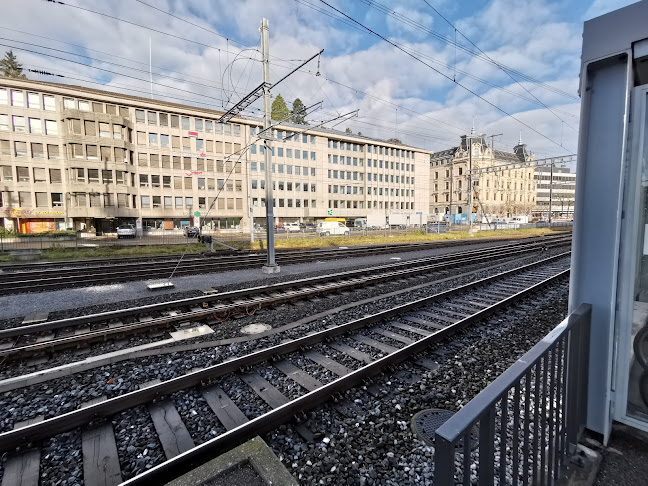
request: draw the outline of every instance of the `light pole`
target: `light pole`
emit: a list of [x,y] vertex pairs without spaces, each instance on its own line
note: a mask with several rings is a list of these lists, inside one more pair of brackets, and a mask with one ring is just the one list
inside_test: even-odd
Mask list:
[[468,211],[469,209],[468,217],[469,233],[472,237],[473,232],[472,223],[472,209],[473,199],[472,176],[472,134],[471,134],[469,146],[469,158],[468,181]]
[[552,222],[552,208],[553,186],[553,169],[554,165],[555,164],[551,163],[550,168],[550,173],[549,204],[549,212],[548,221],[550,225]]

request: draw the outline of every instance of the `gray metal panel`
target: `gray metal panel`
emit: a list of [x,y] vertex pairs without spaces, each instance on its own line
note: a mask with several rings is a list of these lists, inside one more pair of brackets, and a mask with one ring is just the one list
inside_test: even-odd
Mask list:
[[614,56],[616,58],[589,64],[581,71],[582,87],[581,131],[579,138],[579,157],[577,167],[577,179],[572,257],[572,271],[570,289],[570,313],[581,303],[592,303],[592,334],[590,352],[590,375],[592,379],[589,390],[587,427],[608,436],[610,427],[609,406],[617,274],[618,262],[623,171],[625,156],[626,127],[629,93],[629,75],[628,56]]
[[646,18],[648,18],[648,2],[642,1],[614,11],[602,16],[584,22],[582,58],[583,64],[629,50],[633,42],[646,38]]

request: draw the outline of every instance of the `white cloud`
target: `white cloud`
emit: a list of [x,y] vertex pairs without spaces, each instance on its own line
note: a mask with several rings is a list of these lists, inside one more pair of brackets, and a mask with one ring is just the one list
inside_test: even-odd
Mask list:
[[[457,142],[461,133],[470,129],[473,114],[479,131],[506,134],[504,141],[516,143],[519,129],[532,150],[560,154],[561,148],[523,126],[387,43],[370,37],[299,3],[252,0],[202,2],[195,0],[147,0],[159,8],[254,47],[258,45],[260,19],[265,16],[270,22],[273,81],[287,72],[297,59],[304,59],[325,47],[320,66],[321,76],[316,78],[317,60],[295,75],[273,90],[289,101],[299,96],[306,105],[322,99],[325,109],[312,115],[319,120],[360,108],[360,117],[346,124],[354,131],[382,138],[398,137],[405,142],[433,149],[448,148]],[[6,5],[0,25],[81,45],[83,49],[0,29],[0,35],[73,52],[141,69],[134,71],[92,60],[92,65],[122,74],[113,74],[60,60],[16,50],[21,62],[33,67],[108,84],[105,89],[123,90],[116,85],[138,90],[123,92],[146,97],[149,90],[148,77],[149,36],[152,41],[153,65],[179,74],[165,72],[174,79],[154,75],[154,81],[190,92],[154,85],[154,95],[166,97],[169,101],[193,103],[214,108],[222,108],[221,98],[233,101],[260,82],[261,68],[259,62],[243,59],[233,65],[231,78],[222,74],[225,67],[241,49],[241,45],[129,0],[120,0],[87,6],[111,15],[206,44],[202,46],[70,7],[40,2]],[[493,58],[561,90],[576,94],[582,26],[562,20],[549,0],[494,0],[482,9],[461,11],[453,2],[443,6],[445,13],[471,15],[458,21],[458,27]],[[573,148],[576,136],[545,108],[459,74],[458,81],[552,139]],[[437,69],[452,77],[456,50],[374,9],[367,8],[363,21],[382,26],[381,33],[393,37]],[[529,94],[501,70],[458,51],[457,68],[528,98]],[[394,11],[430,28],[444,32],[449,28],[419,0],[400,1]],[[578,116],[578,102],[516,77],[526,88],[548,105]],[[590,10],[604,8],[613,1],[595,0]],[[560,114],[565,121],[577,127],[577,118]],[[67,53],[48,53],[88,63]],[[61,78],[57,81],[83,85],[83,81]],[[240,57],[259,56],[255,51],[247,51]],[[343,1],[336,4],[342,11],[348,8]],[[353,87],[348,89],[325,78]],[[448,64],[451,68],[442,67],[434,61]],[[57,78],[37,77],[51,82]],[[138,62],[114,58],[111,54]],[[88,51],[95,48],[108,54]]]

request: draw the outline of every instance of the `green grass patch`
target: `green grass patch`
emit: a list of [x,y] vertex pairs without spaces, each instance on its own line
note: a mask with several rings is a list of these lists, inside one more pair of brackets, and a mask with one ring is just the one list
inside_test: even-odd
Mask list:
[[[287,238],[281,233],[275,240],[275,248],[281,249],[317,248],[328,247],[387,244],[398,243],[476,239],[492,237],[509,238],[539,236],[558,233],[565,230],[561,229],[539,228],[530,229],[486,231],[477,231],[471,237],[467,231],[451,231],[441,234],[418,232],[388,236],[377,234],[365,236],[360,232],[352,234],[348,237],[337,236],[329,237],[318,237],[310,235],[306,237],[292,237]],[[205,245],[197,243],[185,244],[177,244],[138,246],[111,246],[87,248],[70,248],[59,246],[55,243],[52,248],[42,250],[42,259],[47,260],[69,260],[103,258],[124,258],[142,256],[176,255],[181,254],[186,250],[188,254],[200,253],[205,251]],[[266,241],[257,239],[253,244],[248,241],[227,241],[228,245],[241,249],[262,250],[266,248]],[[12,260],[9,252],[0,253],[0,262],[8,262]],[[218,251],[225,248],[214,243],[214,250]]]
[[[467,231],[451,231],[441,234],[418,232],[388,236],[383,235],[353,236],[345,237],[341,236],[325,237],[296,237],[284,238],[282,234],[280,238],[275,238],[275,248],[281,249],[294,248],[309,248],[364,245],[417,242],[474,239],[493,237],[522,237],[541,236],[558,232],[549,228],[531,228],[529,229],[486,231],[476,231],[472,237]],[[265,249],[265,240],[251,242],[236,242],[231,245],[243,249]]]
[[53,247],[42,251],[43,260],[68,260],[81,259],[104,258],[112,258],[144,256],[171,255],[182,254],[187,247],[187,253],[199,253],[205,250],[205,244],[191,243],[188,248],[186,244],[170,245],[128,246],[117,247],[113,246],[77,249],[77,248]]

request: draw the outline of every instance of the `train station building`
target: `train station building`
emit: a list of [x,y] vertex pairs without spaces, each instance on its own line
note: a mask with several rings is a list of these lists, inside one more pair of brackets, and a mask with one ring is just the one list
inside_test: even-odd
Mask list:
[[[249,230],[252,222],[265,225],[265,182],[264,141],[258,137],[262,120],[238,117],[225,124],[216,123],[222,112],[75,86],[11,78],[0,78],[0,221],[5,228],[27,233],[62,229],[112,231],[118,224],[133,223],[145,228],[176,229],[189,225],[200,225],[209,229]],[[378,215],[396,218],[404,224],[426,224],[428,217],[430,151],[319,127],[286,124],[275,127],[272,134],[274,203],[276,222],[313,222],[332,216],[350,219]]]

